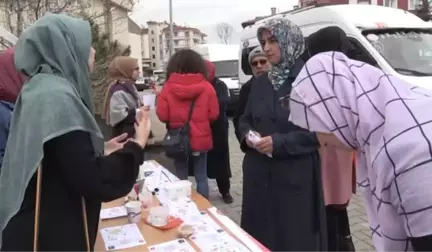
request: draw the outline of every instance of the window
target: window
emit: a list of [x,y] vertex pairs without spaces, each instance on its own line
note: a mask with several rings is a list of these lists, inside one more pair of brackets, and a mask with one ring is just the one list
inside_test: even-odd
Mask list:
[[422,5],[422,0],[410,0],[409,3],[409,5],[408,9],[411,10],[415,10]]
[[348,37],[350,38],[348,38],[354,48],[352,55],[350,55],[350,57],[356,60],[364,62],[377,67],[379,68],[379,66],[376,61],[364,47],[354,38]]
[[382,56],[394,70],[400,74],[410,76],[432,76],[432,31],[428,30],[404,29],[382,29],[378,30],[364,31],[363,33],[372,45]]
[[152,43],[156,42],[155,41],[153,37],[152,39]]
[[219,78],[236,77],[238,77],[238,60],[226,60],[222,61],[216,61],[212,62],[215,66],[216,72],[215,76]]
[[152,59],[155,59],[156,57],[154,53],[152,56]]
[[154,30],[152,30],[151,33],[153,36],[155,34]]
[[358,4],[369,5],[371,4],[370,0],[358,0]]
[[155,47],[153,45],[152,47],[152,51],[155,51]]
[[155,68],[156,67],[156,63],[152,63],[152,67]]
[[384,0],[384,6],[395,8],[397,8],[397,0]]
[[253,75],[253,73],[250,65],[248,60],[249,54],[252,50],[256,48],[256,46],[254,47],[249,47],[245,48],[242,50],[241,63],[241,68],[244,74],[247,75]]
[[175,38],[178,34],[177,32],[174,32],[174,33]]

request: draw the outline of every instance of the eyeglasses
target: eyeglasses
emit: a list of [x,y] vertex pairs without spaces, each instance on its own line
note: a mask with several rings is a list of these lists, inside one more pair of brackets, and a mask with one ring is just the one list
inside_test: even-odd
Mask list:
[[256,61],[252,61],[251,64],[253,66],[257,66],[258,64],[263,65],[267,64],[267,60],[263,59]]

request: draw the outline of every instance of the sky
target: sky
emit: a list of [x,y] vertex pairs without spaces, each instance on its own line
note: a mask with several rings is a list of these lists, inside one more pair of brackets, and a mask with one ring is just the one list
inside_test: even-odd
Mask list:
[[[207,39],[208,43],[219,43],[220,41],[216,33],[216,25],[223,22],[231,24],[234,30],[230,43],[239,43],[239,34],[241,30],[241,22],[252,19],[256,16],[270,15],[270,7],[276,7],[278,12],[292,9],[293,6],[298,4],[298,0],[172,0],[173,4],[173,19],[176,24],[181,25],[185,25],[198,28],[209,36]],[[131,17],[138,23],[144,25],[150,20],[160,22],[165,21],[169,21],[169,0],[140,0],[138,4],[135,6],[134,11]]]

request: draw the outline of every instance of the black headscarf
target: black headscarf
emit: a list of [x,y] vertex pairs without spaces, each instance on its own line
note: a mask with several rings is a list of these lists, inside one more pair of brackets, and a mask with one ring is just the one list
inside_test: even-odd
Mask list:
[[345,32],[340,28],[336,26],[330,26],[319,30],[308,37],[308,51],[311,57],[321,52],[334,51],[342,52],[350,58],[352,58],[355,56],[354,47],[348,39]]

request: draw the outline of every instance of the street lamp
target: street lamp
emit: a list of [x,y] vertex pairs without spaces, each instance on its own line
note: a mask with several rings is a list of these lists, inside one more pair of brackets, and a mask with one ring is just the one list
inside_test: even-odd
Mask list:
[[173,11],[172,0],[169,0],[169,17],[170,21],[169,24],[170,28],[169,49],[169,56],[170,58],[173,54],[174,48],[174,35],[173,18]]

